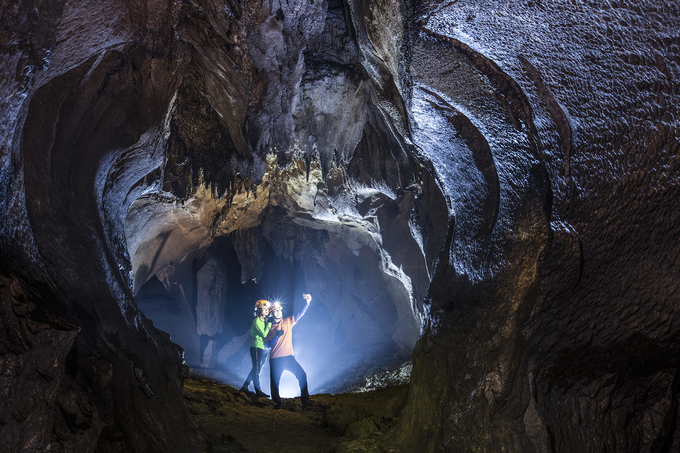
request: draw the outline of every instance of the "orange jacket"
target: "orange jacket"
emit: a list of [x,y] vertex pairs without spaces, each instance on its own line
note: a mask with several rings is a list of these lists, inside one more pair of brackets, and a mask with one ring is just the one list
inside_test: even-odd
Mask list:
[[[308,302],[297,315],[284,318],[277,324],[272,324],[270,331],[264,340],[265,344],[270,341],[273,341],[273,345],[271,345],[270,359],[281,357],[290,356],[294,354],[292,343],[292,328],[304,314],[309,306]],[[283,332],[283,334],[278,334],[279,330]]]

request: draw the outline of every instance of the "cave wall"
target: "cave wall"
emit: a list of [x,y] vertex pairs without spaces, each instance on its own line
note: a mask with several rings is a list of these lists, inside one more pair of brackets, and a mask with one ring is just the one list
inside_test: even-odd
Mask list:
[[[449,84],[450,78],[463,71],[480,72],[519,123],[529,120],[521,129],[535,136],[537,157],[546,169],[532,189],[538,196],[542,178],[547,176],[551,193],[542,198],[547,215],[540,215],[540,206],[514,209],[520,216],[511,228],[513,238],[501,252],[509,261],[497,274],[475,284],[475,266],[456,268],[457,247],[470,241],[475,230],[457,230],[448,253],[449,266],[437,268],[430,291],[434,313],[415,352],[409,403],[403,421],[405,445],[428,445],[427,450],[464,451],[677,451],[677,363],[678,327],[677,264],[677,217],[679,29],[677,5],[666,2],[552,2],[517,2],[510,4],[491,2],[424,3],[415,10],[419,38],[414,43],[414,80],[437,92],[439,109],[445,101],[466,114],[490,144],[502,191],[504,184],[515,185],[518,180],[503,180],[504,164],[493,141],[497,140],[482,119],[489,107],[477,108],[468,88]],[[549,229],[537,228],[549,220]],[[522,231],[532,240],[523,242]]]
[[[2,198],[2,279],[12,281],[12,292],[3,291],[3,306],[26,306],[3,317],[3,325],[20,327],[7,329],[2,351],[4,399],[2,451],[193,451],[198,444],[198,437],[183,405],[181,383],[188,370],[182,365],[182,351],[139,313],[130,290],[130,274],[124,270],[126,251],[119,214],[127,208],[118,204],[108,212],[101,192],[118,191],[124,200],[135,181],[119,179],[145,177],[154,154],[166,105],[158,100],[171,96],[173,61],[158,65],[167,54],[162,47],[163,36],[168,36],[164,8],[121,2],[70,4],[55,2],[9,2],[2,5],[3,138],[1,162]],[[99,164],[128,158],[134,171],[111,176],[107,188],[97,185]],[[53,337],[52,347],[44,343]],[[145,167],[140,177],[134,173]]]
[[[328,274],[350,272],[341,262],[345,253],[376,247],[363,261],[381,269],[394,298],[413,285],[394,316],[424,316],[424,331],[414,350],[411,387],[392,447],[404,451],[677,451],[678,264],[678,97],[680,12],[674,2],[470,2],[327,1],[192,3],[122,1],[78,2],[15,0],[0,6],[0,107],[0,269],[4,335],[0,346],[3,374],[2,446],[7,450],[193,451],[198,441],[181,400],[182,351],[138,311],[133,293],[155,275],[169,291],[182,294],[181,268],[204,254],[216,236],[259,226],[271,204],[284,210],[293,224],[338,235],[326,243]],[[258,277],[260,247],[238,249],[245,277]],[[300,259],[295,240],[282,239],[278,253]],[[359,305],[348,297],[333,305],[339,318]],[[309,281],[317,279],[312,261],[305,267]],[[401,243],[406,233],[416,242]]]

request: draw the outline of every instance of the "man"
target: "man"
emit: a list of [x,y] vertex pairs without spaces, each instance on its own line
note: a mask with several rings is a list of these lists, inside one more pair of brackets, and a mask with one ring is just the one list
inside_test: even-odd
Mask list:
[[271,389],[272,399],[275,403],[275,410],[281,407],[281,400],[279,392],[279,387],[281,376],[285,370],[290,371],[297,378],[301,392],[301,399],[304,406],[310,401],[306,373],[300,365],[295,359],[292,344],[292,328],[304,314],[309,306],[312,298],[310,294],[303,294],[306,303],[299,313],[294,316],[282,318],[282,309],[281,304],[276,302],[272,305],[271,312],[272,315],[271,320],[273,324],[265,340],[266,343],[271,341],[270,361],[271,381]]

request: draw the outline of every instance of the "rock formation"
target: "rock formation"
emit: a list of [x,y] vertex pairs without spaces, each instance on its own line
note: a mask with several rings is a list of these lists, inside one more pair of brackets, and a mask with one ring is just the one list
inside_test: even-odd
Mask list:
[[409,394],[391,445],[397,451],[680,451],[678,416],[678,195],[680,8],[673,2],[556,2],[323,0],[166,2],[10,0],[0,7],[0,303],[2,308],[0,446],[5,451],[195,451],[199,442],[181,398],[187,364],[213,366],[239,359],[253,305],[243,288],[284,287],[314,293],[314,304],[299,333],[314,357],[356,362],[414,357]]

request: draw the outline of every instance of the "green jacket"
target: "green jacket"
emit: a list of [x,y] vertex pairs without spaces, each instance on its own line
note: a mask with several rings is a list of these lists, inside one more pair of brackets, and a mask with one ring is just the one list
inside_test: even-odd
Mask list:
[[269,332],[272,325],[269,321],[262,321],[259,317],[255,317],[254,321],[253,321],[251,330],[252,334],[252,338],[251,347],[253,347],[261,349],[265,349],[264,344],[264,338]]

